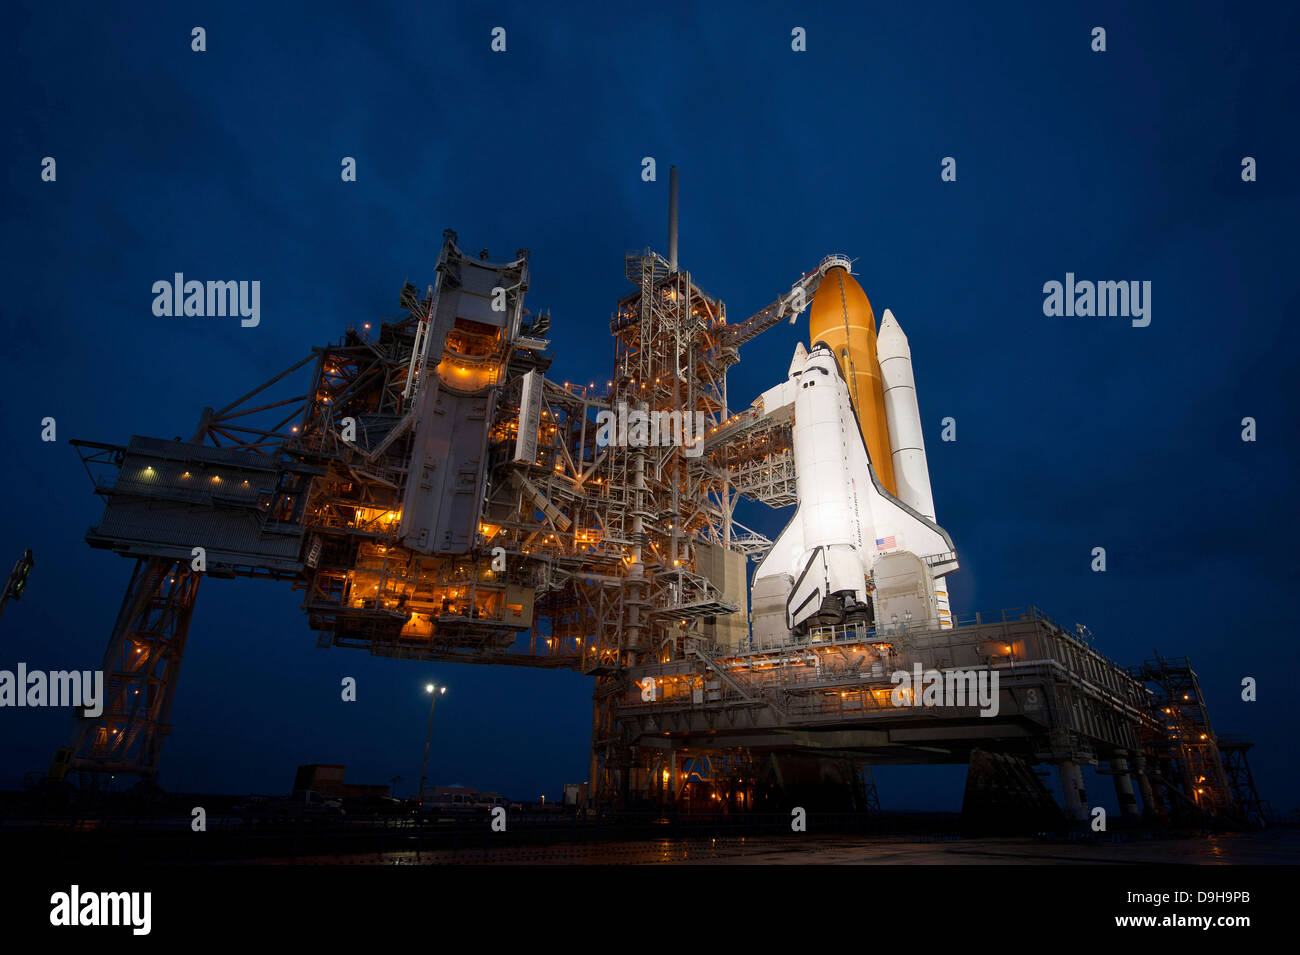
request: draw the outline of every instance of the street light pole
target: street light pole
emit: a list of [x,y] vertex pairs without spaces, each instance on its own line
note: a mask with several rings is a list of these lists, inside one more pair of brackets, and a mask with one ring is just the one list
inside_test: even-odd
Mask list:
[[437,696],[446,692],[446,687],[436,687],[432,684],[428,684],[425,688],[431,699],[430,712],[419,787],[415,798],[422,803],[426,778],[428,757],[430,747],[435,705]]

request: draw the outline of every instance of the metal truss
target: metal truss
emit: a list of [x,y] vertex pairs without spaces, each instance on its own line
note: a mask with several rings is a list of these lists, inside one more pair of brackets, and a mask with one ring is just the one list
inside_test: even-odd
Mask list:
[[186,563],[155,558],[137,561],[102,664],[104,679],[103,713],[97,717],[83,717],[69,746],[57,754],[51,776],[62,780],[69,771],[94,774],[134,773],[149,780],[157,774],[163,741],[171,729],[169,716],[200,578]]
[[1158,656],[1134,669],[1134,675],[1153,686],[1152,711],[1157,721],[1158,731],[1146,735],[1147,756],[1154,764],[1173,813],[1187,807],[1203,815],[1225,815],[1234,812],[1234,797],[1196,673],[1187,659]]

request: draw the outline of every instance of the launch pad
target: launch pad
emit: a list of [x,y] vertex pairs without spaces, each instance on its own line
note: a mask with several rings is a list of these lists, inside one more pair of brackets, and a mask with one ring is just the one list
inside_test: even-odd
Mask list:
[[[1059,769],[1067,815],[1087,818],[1081,767],[1106,762],[1125,815],[1232,815],[1238,810],[1193,672],[1184,700],[1151,688],[1177,669],[1164,660],[1130,673],[1032,609],[982,618],[954,618],[943,581],[958,568],[956,545],[935,520],[906,339],[889,311],[880,328],[845,256],[828,256],[760,312],[738,323],[677,264],[675,233],[667,259],[650,250],[625,256],[625,275],[634,287],[612,314],[613,366],[584,384],[549,380],[549,315],[524,309],[530,267],[527,249],[500,263],[466,255],[447,231],[431,286],[400,289],[401,318],[351,329],[222,409],[205,409],[189,441],[133,437],[125,444],[75,442],[106,506],[87,542],[138,561],[105,655],[106,710],[82,722],[50,773],[156,775],[189,624],[202,576],[291,580],[321,647],[355,647],[386,657],[568,669],[593,677],[592,798],[598,804],[673,806],[701,799],[726,812],[751,809],[761,793],[852,782],[870,763],[970,763],[978,752]],[[812,307],[811,351],[797,350],[786,378],[740,411],[729,399],[726,376],[745,342]],[[996,676],[996,710],[898,701],[894,675],[914,668]],[[776,542],[741,524],[733,515],[741,497],[796,511]],[[681,427],[643,439],[599,426],[622,409],[676,418]]]

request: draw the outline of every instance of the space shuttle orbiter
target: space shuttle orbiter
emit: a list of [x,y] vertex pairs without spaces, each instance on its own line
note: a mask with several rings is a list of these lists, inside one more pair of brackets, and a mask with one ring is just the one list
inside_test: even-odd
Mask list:
[[859,284],[841,267],[828,269],[811,308],[812,350],[797,346],[786,381],[764,393],[756,403],[765,415],[791,419],[798,505],[795,514],[756,569],[752,586],[755,643],[761,647],[786,644],[812,627],[863,624],[885,633],[902,623],[921,629],[951,627],[943,576],[958,569],[954,545],[935,521],[906,339],[889,311],[881,327],[882,355],[878,358],[874,317]]

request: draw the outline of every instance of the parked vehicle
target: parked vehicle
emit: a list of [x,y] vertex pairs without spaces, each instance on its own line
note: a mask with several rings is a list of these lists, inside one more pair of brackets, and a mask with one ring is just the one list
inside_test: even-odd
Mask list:
[[284,803],[282,807],[282,814],[292,817],[308,816],[345,815],[341,800],[325,797],[313,790],[300,790],[294,792]]
[[497,807],[508,808],[508,800],[504,797],[496,793],[488,792],[483,792],[473,804],[473,808],[477,811],[483,813],[490,813]]
[[455,815],[475,813],[479,795],[477,791],[466,787],[437,787],[424,790],[419,811],[426,813],[442,813]]

